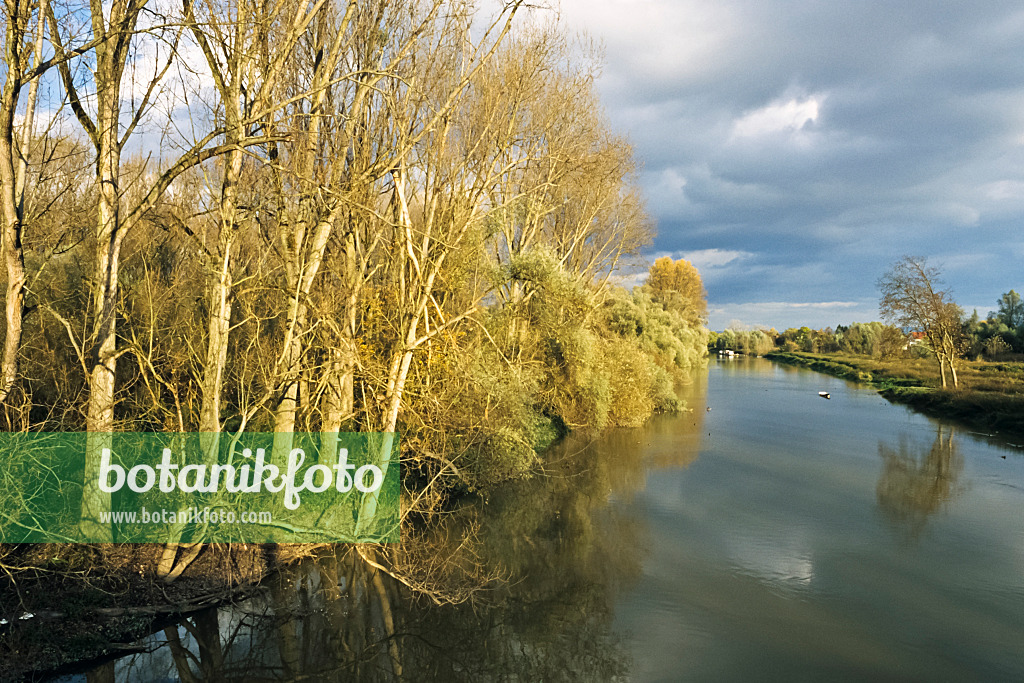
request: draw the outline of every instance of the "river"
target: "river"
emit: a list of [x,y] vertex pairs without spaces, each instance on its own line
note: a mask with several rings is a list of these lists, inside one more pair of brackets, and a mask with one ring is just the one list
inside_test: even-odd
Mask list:
[[1024,680],[1024,450],[1020,445],[921,416],[884,400],[869,388],[764,359],[713,360],[688,386],[689,413],[656,418],[643,428],[607,432],[592,441],[574,436],[555,448],[550,471],[463,506],[452,515],[447,532],[422,539],[408,575],[441,601],[467,593],[486,580],[490,587],[470,603],[439,606],[380,576],[350,553],[328,553],[290,569],[260,596],[196,616],[150,636],[146,650],[60,681],[286,680],[467,681]]

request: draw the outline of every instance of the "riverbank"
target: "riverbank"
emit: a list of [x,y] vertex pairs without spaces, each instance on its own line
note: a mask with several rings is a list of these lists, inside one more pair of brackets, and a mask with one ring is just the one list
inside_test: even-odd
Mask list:
[[929,416],[956,420],[977,429],[1024,436],[1024,364],[980,361],[965,361],[959,369],[960,387],[941,389],[937,365],[930,359],[881,360],[844,354],[819,354],[784,352],[770,352],[763,357],[779,362],[811,369],[821,373],[873,386],[890,402],[907,405]]

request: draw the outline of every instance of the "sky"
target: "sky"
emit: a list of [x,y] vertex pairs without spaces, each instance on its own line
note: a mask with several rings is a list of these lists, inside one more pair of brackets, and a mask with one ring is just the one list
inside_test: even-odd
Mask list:
[[640,180],[659,231],[646,256],[687,258],[699,268],[708,291],[711,330],[736,325],[784,328],[805,325],[817,328],[879,319],[876,280],[903,254],[923,256],[942,269],[946,285],[968,315],[975,307],[984,318],[1004,291],[1024,289],[1024,37],[1024,7],[1019,2],[924,0],[834,2],[827,0],[561,0],[561,19],[569,30],[584,30],[604,45],[605,66],[597,85],[613,127],[628,136],[643,167]]

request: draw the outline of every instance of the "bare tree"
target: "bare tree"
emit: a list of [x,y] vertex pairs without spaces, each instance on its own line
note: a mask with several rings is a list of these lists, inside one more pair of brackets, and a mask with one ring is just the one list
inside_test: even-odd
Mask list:
[[[29,24],[32,14],[31,4],[6,0],[4,4],[6,25],[4,52],[5,79],[0,100],[0,181],[2,185],[2,202],[3,216],[2,243],[7,276],[5,317],[6,329],[5,343],[0,368],[0,400],[5,400],[17,380],[17,361],[20,348],[25,280],[24,257],[21,244],[22,234],[23,203],[17,180],[18,172],[22,167],[18,152],[15,118],[25,73],[28,69],[33,52]],[[43,15],[39,15],[37,32],[41,35],[44,27]],[[30,97],[29,110],[33,106]]]
[[929,265],[924,257],[905,256],[898,261],[878,280],[877,285],[881,293],[880,311],[883,318],[904,329],[922,332],[929,349],[939,362],[942,387],[947,387],[946,367],[950,370],[954,387],[958,386],[956,365],[963,352],[965,341],[962,325],[963,311],[952,299],[949,289],[938,289],[942,283],[939,269]]
[[[15,385],[18,375],[18,359],[22,335],[26,281],[24,254],[22,245],[26,206],[26,191],[31,143],[35,135],[35,119],[40,77],[56,63],[43,58],[48,0],[38,2],[5,0],[3,10],[6,26],[4,38],[4,81],[0,101],[0,205],[2,211],[3,226],[0,236],[7,275],[5,306],[6,333],[0,365],[0,402],[5,401]],[[27,98],[21,102],[22,89],[28,84]],[[20,128],[17,122],[17,114],[22,104]],[[34,16],[35,20],[34,32],[30,27]]]
[[[246,147],[275,144],[266,138],[271,128],[268,124],[282,104],[274,99],[287,92],[300,102],[304,95],[322,101],[340,50],[341,41],[357,4],[351,1],[336,15],[334,5],[330,2],[263,4],[242,0],[208,1],[200,3],[184,0],[185,17],[189,30],[202,51],[219,97],[217,106],[224,123],[225,142],[229,145],[222,158],[217,237],[208,253],[212,264],[207,348],[202,378],[202,400],[199,429],[204,432],[221,431],[221,403],[233,298],[233,273],[240,228],[255,221],[258,207],[240,207],[241,180]],[[295,72],[291,63],[297,59],[296,46],[310,32],[323,37],[324,27],[333,18],[340,23],[325,58],[322,37],[319,45],[321,58],[311,82],[298,86],[284,82]],[[313,111],[312,119],[318,123],[323,114]]]
[[[554,25],[518,35],[499,55],[490,79],[491,96],[501,110],[512,109],[515,113],[504,132],[513,141],[503,150],[510,162],[502,177],[491,189],[491,206],[503,208],[500,216],[494,215],[495,233],[488,243],[495,262],[506,270],[536,250],[550,250],[562,270],[578,286],[603,290],[622,258],[634,253],[650,239],[650,226],[637,188],[630,182],[635,166],[632,151],[623,139],[610,135],[592,84],[596,73],[592,49],[585,43],[567,40]],[[514,348],[521,348],[530,327],[523,313],[537,292],[536,284],[515,276],[499,284],[496,293],[508,316],[507,336]]]
[[[79,19],[77,14],[69,11],[58,20],[51,5],[48,9],[50,36],[62,82],[71,108],[93,147],[98,198],[94,242],[94,266],[91,297],[92,326],[87,343],[81,346],[89,349],[88,404],[86,410],[86,430],[91,434],[87,448],[82,527],[88,537],[101,538],[110,533],[94,521],[101,510],[109,508],[109,497],[98,490],[99,454],[109,433],[114,431],[115,385],[117,359],[124,353],[117,345],[117,314],[121,250],[126,236],[158,202],[177,177],[188,170],[238,147],[237,140],[222,141],[224,126],[214,126],[157,173],[138,173],[132,180],[139,185],[128,195],[121,159],[126,146],[149,112],[176,57],[183,24],[164,17],[147,16],[148,25],[139,25],[149,0],[114,0],[110,3],[90,2],[88,14],[93,54],[91,68],[78,70],[73,53],[66,48],[68,24]],[[134,80],[143,65],[139,53],[142,34],[152,42],[156,55],[151,72],[139,82]],[[84,82],[76,77],[83,72],[89,75]]]
[[[377,220],[388,241],[381,257],[378,283],[388,298],[387,337],[379,376],[366,379],[376,399],[367,408],[367,427],[390,434],[396,431],[414,355],[439,335],[477,312],[480,296],[462,300],[445,299],[445,273],[450,262],[464,249],[470,235],[484,223],[490,210],[487,191],[508,171],[502,148],[495,150],[467,132],[466,110],[471,88],[477,85],[507,36],[520,3],[513,2],[494,18],[477,46],[465,42],[473,19],[470,13],[449,13],[413,56],[407,85],[393,80],[388,97],[392,101],[387,132],[396,151],[390,173],[388,220]],[[375,515],[377,492],[367,494],[360,509],[357,532]],[[387,471],[393,447],[389,436],[380,448],[382,470]],[[492,109],[481,122],[485,127],[505,124]]]

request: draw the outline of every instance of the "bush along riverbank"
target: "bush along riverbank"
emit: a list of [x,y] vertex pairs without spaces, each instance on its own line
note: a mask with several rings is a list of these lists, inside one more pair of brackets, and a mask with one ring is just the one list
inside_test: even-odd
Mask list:
[[936,364],[930,359],[883,360],[842,354],[818,354],[787,352],[770,352],[763,357],[779,362],[801,367],[844,379],[870,385],[878,389],[879,394],[891,402],[909,406],[929,416],[955,420],[976,429],[1024,436],[1024,363],[965,362],[960,369],[960,388],[940,389]]

